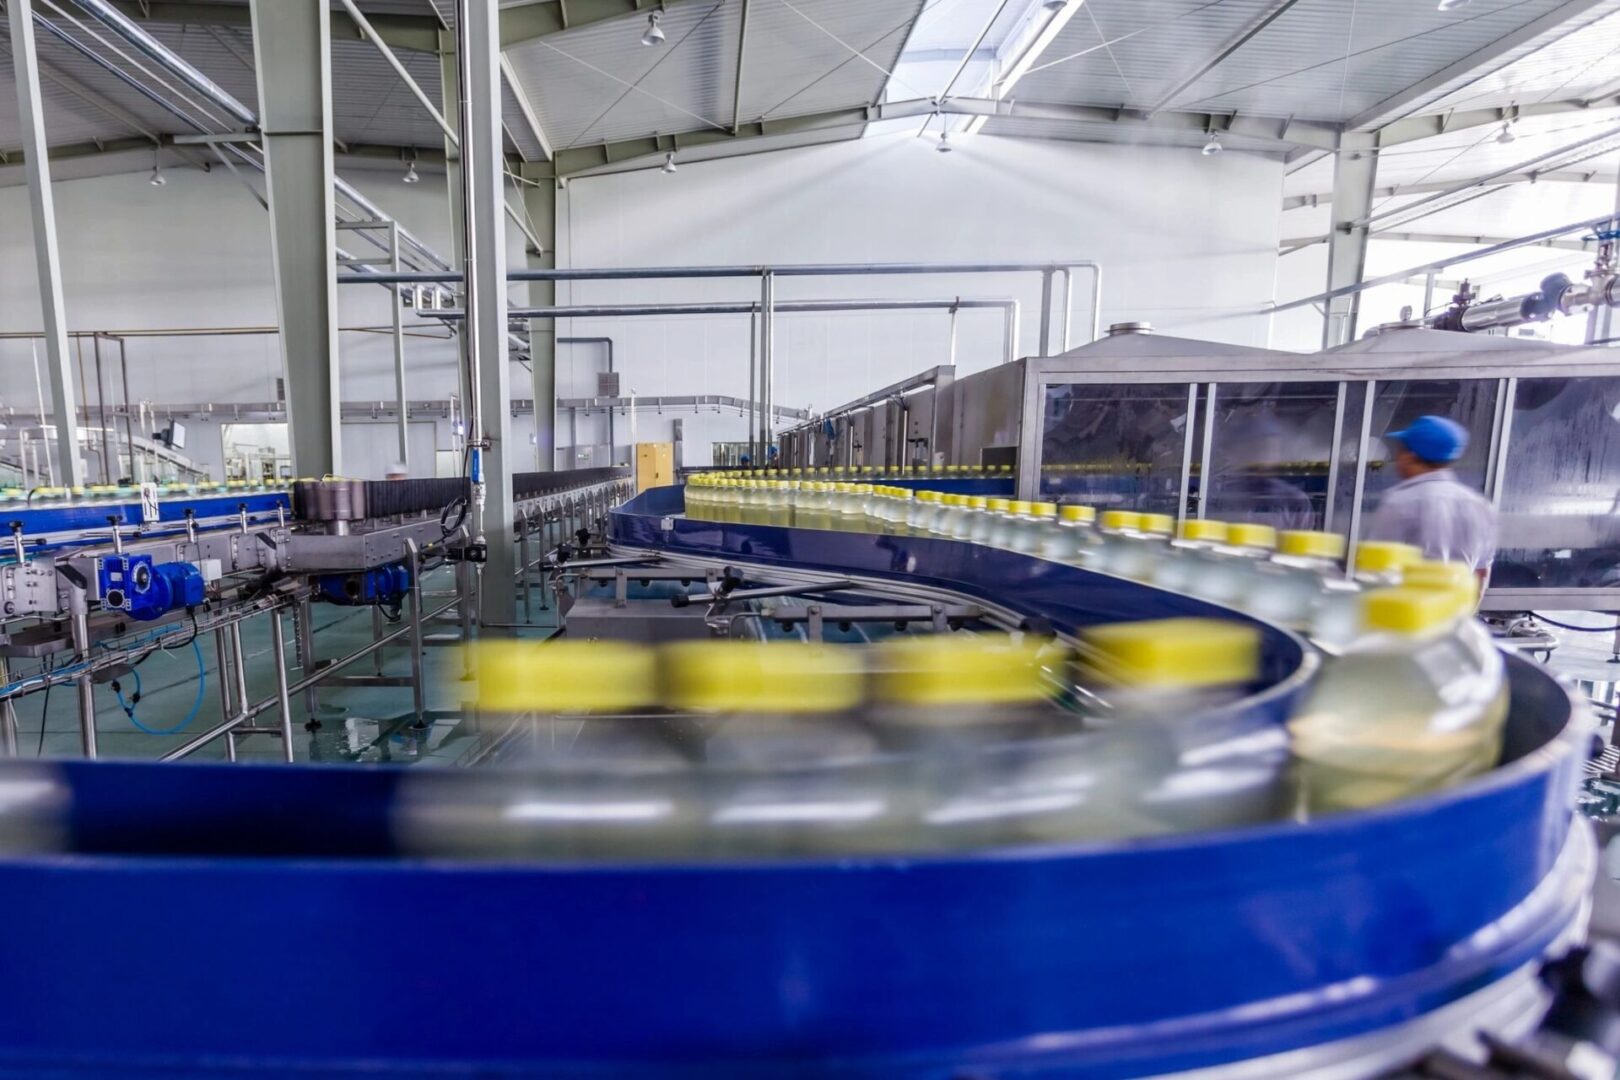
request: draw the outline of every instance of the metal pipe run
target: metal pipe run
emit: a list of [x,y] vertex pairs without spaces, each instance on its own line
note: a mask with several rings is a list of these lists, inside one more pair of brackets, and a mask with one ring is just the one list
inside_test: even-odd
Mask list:
[[[1058,272],[1068,269],[1101,270],[1100,264],[1090,261],[1048,263],[894,263],[735,265],[675,267],[605,268],[521,268],[508,270],[508,281],[643,280],[650,279],[736,278],[758,277],[767,273],[780,277],[925,275],[936,274]],[[338,284],[371,283],[458,283],[462,276],[452,272],[419,272],[381,273],[374,274],[339,273]]]

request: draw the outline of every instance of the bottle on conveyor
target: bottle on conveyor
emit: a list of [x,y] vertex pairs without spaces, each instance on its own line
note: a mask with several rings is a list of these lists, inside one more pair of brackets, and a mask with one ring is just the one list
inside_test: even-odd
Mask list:
[[714,857],[782,855],[901,849],[909,815],[897,795],[905,786],[895,784],[871,732],[852,721],[864,695],[864,673],[860,655],[854,648],[794,643],[683,642],[661,649],[661,684],[666,705],[700,719],[706,731],[702,777],[706,815],[703,851]]
[[1471,586],[1381,589],[1366,593],[1361,600],[1362,634],[1325,668],[1289,723],[1298,809],[1307,815],[1362,808],[1447,787],[1492,768],[1500,753],[1508,700],[1503,661],[1484,627],[1472,618],[1474,595]]

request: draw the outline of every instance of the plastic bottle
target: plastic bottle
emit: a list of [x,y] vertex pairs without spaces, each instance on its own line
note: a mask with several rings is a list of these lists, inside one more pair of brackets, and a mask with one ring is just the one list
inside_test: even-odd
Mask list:
[[1013,505],[1013,525],[1009,530],[1005,546],[1007,550],[1027,554],[1034,554],[1040,546],[1046,525],[1049,521],[1055,520],[1056,504],[1015,501]]
[[1105,544],[1098,566],[1112,574],[1136,580],[1145,579],[1164,544],[1164,539],[1144,529],[1143,515],[1133,511],[1115,509],[1106,511],[1101,515],[1100,526]]
[[1015,785],[1024,760],[1019,743],[1060,730],[1066,718],[1050,704],[1056,685],[1048,673],[1048,657],[1033,643],[961,633],[892,639],[877,646],[872,673],[873,704],[867,715],[884,746],[902,756],[908,768],[903,775],[921,832],[913,840],[921,848],[953,850],[994,843],[1017,835],[1021,817],[1030,812],[1019,800]]
[[979,520],[986,514],[989,500],[983,496],[965,496],[959,512],[955,519],[951,535],[953,539],[969,541]]
[[935,531],[935,527],[941,506],[941,495],[938,491],[922,490],[916,492],[912,512],[908,521],[909,530],[914,535],[932,535]]
[[1355,633],[1356,624],[1354,598],[1358,588],[1344,579],[1340,564],[1345,548],[1345,538],[1330,532],[1290,531],[1279,534],[1279,547],[1269,566],[1257,566],[1241,607],[1253,615],[1329,641],[1342,642]]
[[997,529],[1002,518],[1011,512],[1011,500],[993,497],[988,498],[983,514],[972,519],[971,530],[968,540],[980,544],[989,544],[993,533]]
[[1423,561],[1422,550],[1413,545],[1388,541],[1363,541],[1356,546],[1354,579],[1361,584],[1371,586],[1387,586],[1401,583],[1402,571],[1407,567]]
[[1287,740],[1282,727],[1241,707],[1240,702],[1259,672],[1260,638],[1257,627],[1231,621],[1189,618],[1111,624],[1082,631],[1079,652],[1079,679],[1091,702],[1085,711],[1085,737],[1051,741],[1029,765],[1026,780],[1031,794],[1069,795],[1071,803],[1065,810],[1031,820],[1042,840],[1062,840],[1135,837],[1235,826],[1280,818],[1287,807]]
[[1207,519],[1189,519],[1182,523],[1179,538],[1170,542],[1168,556],[1154,564],[1152,582],[1158,587],[1177,592],[1189,592],[1198,578],[1224,557],[1218,550],[1228,541],[1229,527],[1225,522]]
[[1095,528],[1096,512],[1093,507],[1069,504],[1057,507],[1055,519],[1045,523],[1037,553],[1048,559],[1070,562],[1083,562],[1080,556],[1083,550],[1094,549],[1100,552],[1101,544]]
[[1508,699],[1503,662],[1484,628],[1470,617],[1471,595],[1462,589],[1398,588],[1371,591],[1362,598],[1363,634],[1324,670],[1289,723],[1297,806],[1304,814],[1322,814],[1368,807],[1454,785],[1493,767],[1500,753]]
[[871,731],[852,719],[862,700],[864,674],[858,652],[846,647],[785,643],[763,644],[704,641],[675,643],[660,650],[663,697],[669,706],[696,717],[705,734],[701,740],[708,819],[705,850],[715,856],[774,855],[856,850],[899,850],[906,818]]
[[658,700],[655,656],[652,650],[620,642],[540,641],[483,641],[472,646],[478,708],[487,712],[532,719],[534,738],[514,740],[512,753],[522,755],[524,770],[491,770],[486,801],[452,808],[441,801],[408,799],[401,840],[410,849],[496,855],[521,854],[590,858],[662,855],[695,845],[701,816],[687,760],[640,717],[617,719],[625,713],[639,713]]

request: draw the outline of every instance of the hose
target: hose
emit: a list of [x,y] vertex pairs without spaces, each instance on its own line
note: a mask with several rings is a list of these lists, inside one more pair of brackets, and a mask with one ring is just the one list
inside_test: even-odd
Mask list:
[[199,645],[194,634],[190,644],[196,659],[198,671],[198,684],[196,696],[190,712],[176,725],[166,728],[152,728],[142,723],[136,716],[136,707],[140,701],[142,681],[138,669],[132,669],[135,679],[135,687],[130,701],[126,702],[118,682],[114,680],[111,685],[120,706],[133,725],[140,731],[149,735],[164,736],[176,734],[186,729],[195,719],[200,712],[206,689],[206,669]]
[[1614,633],[1620,630],[1620,623],[1606,627],[1597,627],[1579,626],[1558,621],[1548,617],[1541,613],[1533,611],[1529,613],[1535,618],[1552,626],[1569,631],[1591,633]]

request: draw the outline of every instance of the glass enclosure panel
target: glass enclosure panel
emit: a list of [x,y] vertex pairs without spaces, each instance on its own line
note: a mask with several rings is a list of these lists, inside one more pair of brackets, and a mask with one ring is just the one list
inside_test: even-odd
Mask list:
[[[1331,519],[1324,527],[1329,530],[1348,537],[1352,518],[1356,478],[1361,448],[1361,430],[1368,385],[1363,382],[1346,382],[1345,387],[1345,401],[1344,418],[1339,445],[1339,468],[1335,487]],[[1381,443],[1374,439],[1372,446],[1374,457],[1380,454]],[[1372,433],[1376,436],[1380,431],[1374,426]]]
[[1050,385],[1045,388],[1042,431],[1040,490],[1043,498],[1114,508],[1175,514],[1178,510],[1187,420],[1189,385],[1182,384],[1094,384]]
[[1522,379],[1518,382],[1502,484],[1499,555],[1492,574],[1492,587],[1620,587],[1620,377]]
[[[1400,481],[1394,470],[1394,449],[1381,440],[1383,433],[1401,428],[1423,415],[1440,415],[1456,421],[1469,431],[1471,438],[1465,455],[1453,466],[1462,482],[1483,493],[1494,428],[1499,382],[1493,380],[1395,380],[1377,383],[1374,401],[1368,464],[1364,490],[1363,516],[1375,510],[1383,493]],[[1355,424],[1360,424],[1360,412],[1354,413]],[[1347,415],[1347,429],[1352,422]]]
[[1323,529],[1339,383],[1314,382],[1262,383],[1219,383],[1215,390],[1208,476],[1199,475],[1197,487],[1204,502],[1204,516],[1215,520],[1262,523],[1281,529]]

